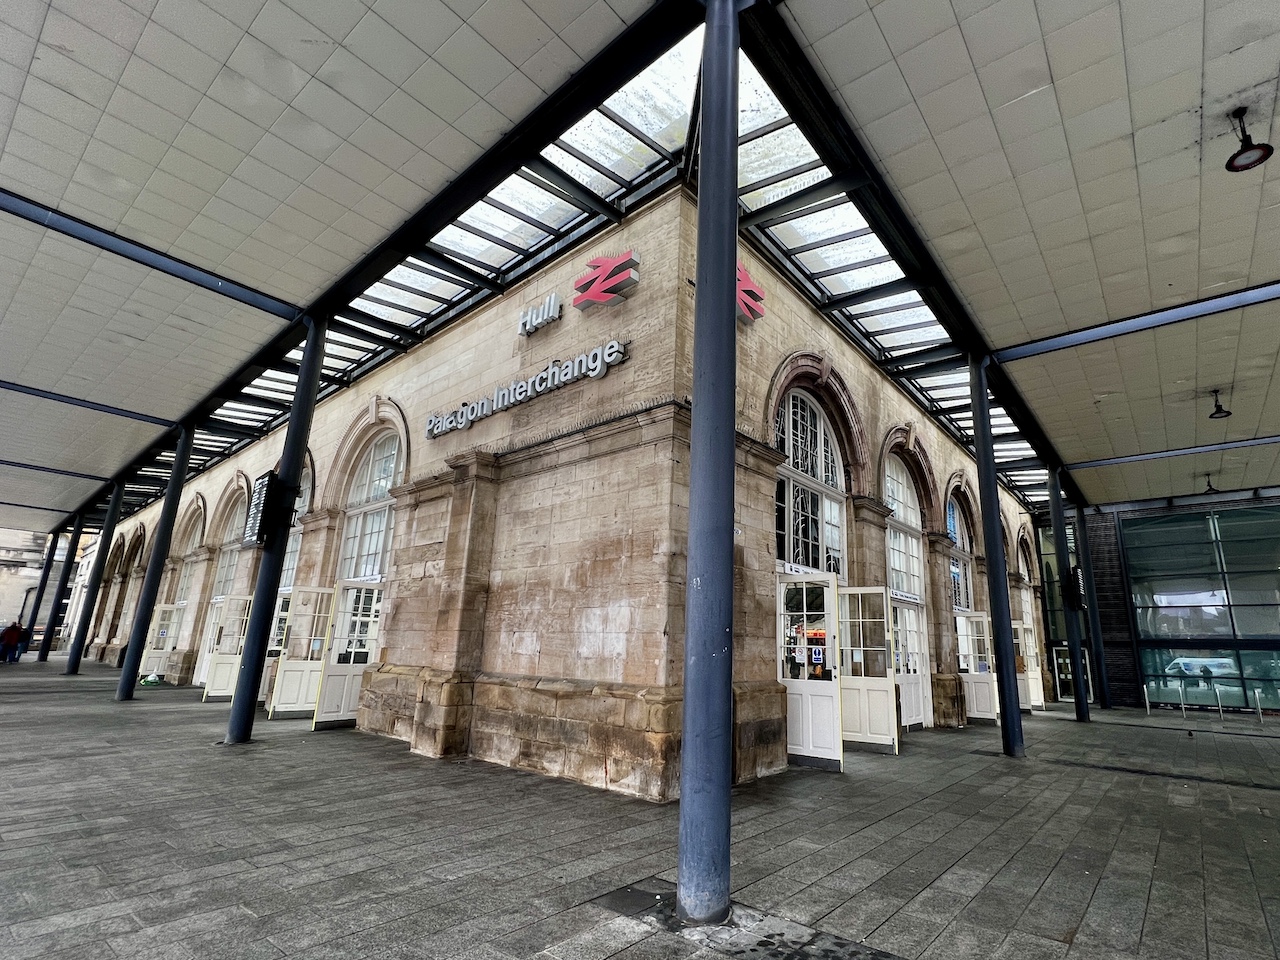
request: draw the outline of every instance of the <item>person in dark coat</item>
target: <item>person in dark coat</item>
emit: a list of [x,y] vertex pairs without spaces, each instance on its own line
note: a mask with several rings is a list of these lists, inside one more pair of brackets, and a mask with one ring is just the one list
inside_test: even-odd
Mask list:
[[22,626],[15,620],[0,633],[0,660],[11,663],[19,660],[19,644],[23,636]]

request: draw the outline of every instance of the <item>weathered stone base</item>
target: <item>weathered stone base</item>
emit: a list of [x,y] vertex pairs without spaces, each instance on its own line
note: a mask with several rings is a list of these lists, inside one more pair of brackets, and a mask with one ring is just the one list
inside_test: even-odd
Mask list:
[[[487,673],[472,675],[415,667],[384,664],[365,672],[357,723],[359,729],[408,741],[413,752],[433,757],[466,755],[659,802],[677,799],[683,689]],[[745,782],[782,771],[787,765],[785,730],[785,690],[775,682],[734,684],[734,782]]]
[[170,652],[164,675],[164,681],[169,684],[178,685],[189,685],[193,680],[198,651],[194,650],[179,650]]
[[786,691],[782,685],[773,681],[759,682],[742,682],[733,684],[735,741],[734,750],[734,783],[748,782],[784,771],[788,765],[786,735]]
[[963,726],[967,721],[967,710],[964,695],[963,682],[960,674],[931,674],[934,723],[935,727],[957,728]]
[[386,664],[380,664],[366,669],[362,677],[360,702],[357,709],[356,724],[358,729],[406,741],[411,741],[416,706],[419,694],[419,676],[424,668]]
[[122,644],[113,642],[106,645],[103,649],[101,661],[117,668],[122,668],[124,655],[127,648],[127,643]]

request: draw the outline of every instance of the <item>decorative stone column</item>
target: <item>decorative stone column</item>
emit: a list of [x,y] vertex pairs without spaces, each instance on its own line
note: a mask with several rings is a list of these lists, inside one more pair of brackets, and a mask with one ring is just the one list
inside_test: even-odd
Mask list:
[[776,449],[739,434],[736,447],[734,584],[733,781],[739,784],[786,769],[786,689],[777,681],[776,538],[774,507],[779,467],[787,458]]
[[849,533],[851,561],[849,573],[849,583],[859,586],[884,586],[887,581],[887,518],[892,515],[892,509],[876,498],[860,495],[850,495],[847,500],[851,521]]
[[966,716],[962,683],[958,671],[958,652],[950,566],[951,551],[954,545],[948,533],[928,532],[924,535],[926,546],[927,576],[932,603],[928,604],[928,612],[934,725],[941,727],[958,727],[964,724]]
[[[430,629],[433,665],[384,665],[375,672],[366,672],[358,726],[372,729],[375,722],[384,727],[411,706],[404,699],[413,688],[412,722],[408,729],[411,751],[429,756],[465,755],[470,750],[475,694],[475,678],[482,665],[484,631],[500,470],[495,456],[473,450],[445,461],[452,473],[442,483],[429,483],[415,495],[434,500],[447,489],[449,498],[448,523],[435,590],[434,627]],[[411,584],[401,584],[405,594],[396,598],[397,616],[401,606],[412,610],[415,598]],[[406,531],[414,525],[406,516]]]

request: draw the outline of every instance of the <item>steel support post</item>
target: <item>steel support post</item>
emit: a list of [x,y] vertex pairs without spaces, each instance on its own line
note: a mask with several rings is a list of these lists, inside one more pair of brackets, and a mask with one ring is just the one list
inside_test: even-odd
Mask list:
[[78,673],[85,645],[91,625],[114,532],[121,510],[125,483],[118,481],[113,484],[113,489],[106,516],[99,535],[93,563],[88,580],[78,623],[68,655],[68,661],[64,675],[74,675]]
[[990,359],[974,357],[970,361],[971,387],[981,520],[986,558],[991,630],[994,651],[1003,753],[1010,757],[1024,757],[1025,750],[1017,682],[1017,672],[1011,620],[1007,566],[1000,525],[999,492],[991,430],[986,365]]
[[1074,601],[1078,591],[1074,582],[1068,549],[1060,483],[1057,470],[1051,468],[1048,472],[1049,505],[1053,532],[1061,600],[1073,677],[1073,690],[1076,720],[1089,721],[1089,702],[1082,657],[1080,628],[1077,605]]
[[280,498],[264,518],[267,528],[231,707],[225,744],[248,743],[251,737],[270,633],[273,627],[275,610],[287,544],[291,513],[299,488],[324,357],[326,320],[307,316],[308,331],[280,463],[279,484]]
[[677,914],[692,923],[720,923],[729,916],[730,803],[732,779],[733,567],[736,381],[736,314],[739,4],[736,0],[707,0],[701,83],[701,131],[698,184],[698,223],[690,467],[690,501],[686,583],[683,726],[680,791]]
[[1091,650],[1093,655],[1093,680],[1100,708],[1108,710],[1112,707],[1105,661],[1099,610],[1091,554],[1083,508],[1077,505],[1075,511],[1077,534],[1077,549],[1083,576],[1088,617]]
[[151,553],[138,601],[116,694],[116,700],[132,700],[165,564],[168,558],[171,539],[193,443],[194,426],[184,425],[181,430],[160,516],[153,532]]
[[83,528],[83,514],[77,514],[74,523],[53,597],[50,613],[37,655],[37,661],[47,662],[54,636],[62,621],[63,609],[69,582]]
[[63,530],[59,528],[50,535],[48,545],[43,564],[41,576],[36,591],[29,622],[27,626],[32,638],[34,638],[34,631],[39,615],[40,609],[55,560],[57,545]]

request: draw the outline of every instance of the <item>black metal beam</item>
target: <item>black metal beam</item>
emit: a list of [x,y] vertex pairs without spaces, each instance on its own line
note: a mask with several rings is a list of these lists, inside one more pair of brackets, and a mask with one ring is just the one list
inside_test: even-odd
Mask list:
[[535,156],[525,162],[524,167],[561,191],[569,201],[580,207],[605,217],[615,223],[621,222],[624,214],[615,205],[601,198],[558,167],[550,163],[540,156]]
[[866,185],[868,181],[863,175],[841,174],[827,179],[750,212],[745,212],[740,215],[740,229],[765,222],[839,194],[845,194]]
[[59,514],[65,517],[69,515],[65,509],[31,505],[7,501],[0,501],[0,507],[6,507],[46,512]]
[[[968,360],[952,343],[942,346],[936,346],[893,357],[885,363],[886,368],[903,368],[915,364],[931,363],[936,361],[960,358],[967,364]],[[907,328],[890,328],[881,332],[888,333],[893,333]]]
[[302,314],[301,308],[132,240],[123,237],[6,190],[0,188],[0,210],[170,276],[182,280],[287,321],[293,321]]
[[863,290],[832,297],[819,306],[824,313],[831,313],[864,303],[887,297],[899,295],[917,290],[916,282],[906,277]]
[[702,5],[684,0],[660,0],[630,26],[480,158],[348,272],[308,308],[318,315],[331,316],[406,258],[418,255],[428,240],[545,148],[546,144],[598,106],[702,21]]
[[1016,460],[997,462],[996,466],[997,472],[1007,472],[1027,470],[1045,469],[1045,465],[1038,457],[1030,457]]
[[[356,308],[348,306],[336,314],[334,319],[343,319],[370,327],[393,338],[412,338],[415,334],[414,329]],[[398,307],[408,313],[415,314],[421,319],[421,313],[405,306]]]
[[931,377],[954,372],[967,368],[969,361],[965,355],[954,355],[943,359],[905,369],[895,368],[889,371],[890,375],[894,380],[911,379],[926,379]]
[[[921,295],[961,351],[981,357],[990,353],[988,344],[872,161],[774,4],[756,4],[742,14],[742,47],[792,118],[794,118],[828,169],[864,174],[870,184],[856,191],[854,198],[859,210],[908,277],[917,282]],[[1031,411],[1005,373],[998,366],[990,369],[988,380],[995,399],[1005,408],[1031,445],[1055,465],[1063,461]],[[1079,494],[1069,476],[1063,478],[1071,494]],[[823,306],[824,313],[840,309],[845,305]]]
[[210,418],[200,424],[199,429],[221,436],[252,441],[260,439],[265,435],[265,431],[215,418]]
[[0,390],[12,392],[74,406],[109,415],[148,423],[169,428],[175,426],[174,422],[138,412],[101,403],[7,381],[0,381]]
[[338,333],[380,349],[387,349],[402,353],[414,344],[405,342],[397,337],[387,337],[380,334],[364,330],[354,324],[335,318],[330,321],[328,325],[331,332]]
[[1227,451],[1280,443],[1280,436],[1273,435],[1239,440],[1130,455],[1079,462],[1065,465],[1067,470],[1078,470],[1102,468],[1183,456]]
[[0,467],[7,467],[79,479],[106,482],[108,478],[52,467],[29,464],[5,459],[0,461]]
[[1005,363],[1089,344],[1253,305],[1280,300],[1280,280],[1237,291],[1094,326],[997,350],[992,355],[998,363]]

